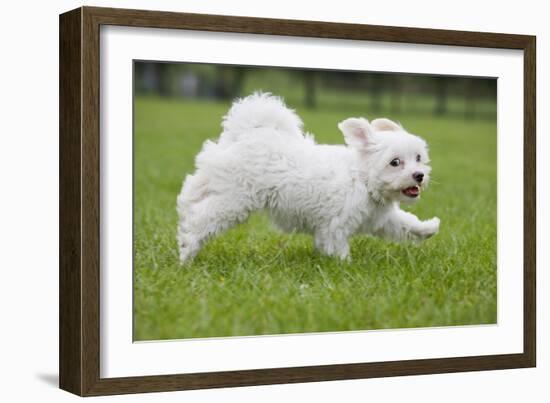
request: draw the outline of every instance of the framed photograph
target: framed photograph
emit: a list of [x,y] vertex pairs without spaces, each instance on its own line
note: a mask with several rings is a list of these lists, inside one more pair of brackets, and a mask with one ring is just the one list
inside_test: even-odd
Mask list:
[[536,233],[535,110],[535,36],[84,7],[60,15],[60,388],[83,396],[535,367],[535,241]]

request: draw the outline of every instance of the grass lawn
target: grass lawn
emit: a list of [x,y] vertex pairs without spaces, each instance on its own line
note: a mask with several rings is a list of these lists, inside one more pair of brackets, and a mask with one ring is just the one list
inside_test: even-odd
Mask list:
[[[432,184],[419,203],[409,209],[423,219],[441,217],[440,234],[420,245],[396,244],[364,236],[353,237],[351,244],[352,262],[348,263],[319,255],[313,248],[312,236],[282,234],[273,229],[264,214],[256,214],[246,223],[207,243],[191,265],[179,265],[176,238],[176,197],[186,174],[194,171],[194,158],[205,139],[219,137],[221,117],[227,112],[228,104],[200,101],[189,102],[139,96],[135,102],[134,267],[134,339],[142,340],[397,328],[496,323],[497,314],[496,235],[496,121],[407,115],[388,115],[410,131],[424,137],[430,145],[432,164]],[[308,111],[298,105],[298,112],[304,121],[306,130],[312,132],[320,143],[344,143],[336,124],[348,116],[363,115],[370,119],[377,117],[356,109],[320,109]]]

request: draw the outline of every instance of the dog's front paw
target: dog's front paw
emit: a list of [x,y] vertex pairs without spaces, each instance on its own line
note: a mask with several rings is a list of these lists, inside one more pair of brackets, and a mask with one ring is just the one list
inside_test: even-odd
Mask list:
[[434,217],[433,219],[427,220],[423,222],[421,227],[416,233],[417,236],[422,240],[427,239],[433,236],[438,233],[440,224],[440,220],[438,217]]

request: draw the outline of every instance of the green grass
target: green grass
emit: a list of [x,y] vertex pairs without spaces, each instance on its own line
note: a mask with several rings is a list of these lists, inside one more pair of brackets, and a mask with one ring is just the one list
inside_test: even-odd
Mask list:
[[[313,248],[311,236],[281,234],[271,227],[265,215],[256,214],[246,223],[207,243],[191,265],[179,265],[175,235],[177,220],[175,204],[184,176],[194,170],[194,158],[206,138],[215,138],[219,135],[221,118],[228,108],[226,104],[202,101],[186,102],[147,98],[136,98],[135,108],[134,283],[134,339],[142,340],[312,332],[481,324],[496,323],[496,121],[434,118],[430,116],[390,115],[410,131],[422,135],[430,145],[433,170],[431,187],[411,210],[424,220],[436,215],[441,218],[440,234],[420,245],[396,244],[364,236],[355,236],[351,243],[352,263],[346,263],[319,255]],[[296,105],[307,130],[314,133],[319,143],[343,143],[335,124],[346,117],[370,114],[358,109],[339,110],[321,109],[309,111]]]

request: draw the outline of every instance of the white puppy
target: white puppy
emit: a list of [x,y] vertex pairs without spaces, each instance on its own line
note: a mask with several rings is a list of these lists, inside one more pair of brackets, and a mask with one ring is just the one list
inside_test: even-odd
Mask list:
[[179,216],[178,239],[181,262],[186,261],[194,256],[209,237],[219,234],[244,221],[253,211],[267,209],[276,225],[285,231],[307,232],[313,234],[316,248],[328,255],[345,259],[349,257],[349,237],[354,234],[365,233],[397,241],[426,239],[439,232],[439,218],[421,221],[414,215],[399,209],[400,202],[418,201],[420,190],[428,184],[430,170],[426,142],[420,138],[407,132],[399,125],[388,119],[377,119],[369,123],[365,118],[349,118],[338,124],[347,145],[317,145],[312,136],[302,132],[302,122],[292,110],[288,109],[280,98],[264,93],[256,93],[243,99],[236,100],[223,120],[223,131],[218,141],[206,141],[196,159],[196,173],[187,176],[177,200],[177,208]]

